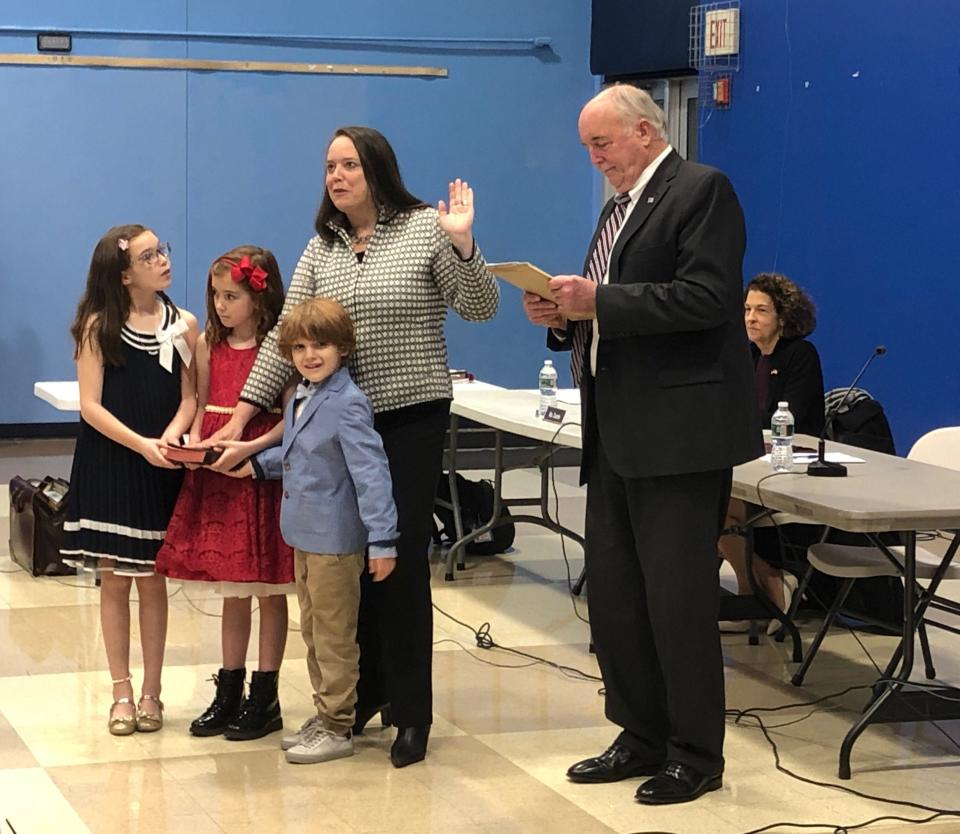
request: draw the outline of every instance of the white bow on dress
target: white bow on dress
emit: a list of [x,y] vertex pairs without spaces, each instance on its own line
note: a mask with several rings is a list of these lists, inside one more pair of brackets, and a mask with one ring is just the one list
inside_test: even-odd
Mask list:
[[192,353],[184,336],[189,327],[186,321],[181,317],[165,328],[161,328],[156,331],[156,337],[159,344],[159,362],[165,370],[172,373],[173,369],[173,352],[175,348],[186,366],[190,366],[192,359]]

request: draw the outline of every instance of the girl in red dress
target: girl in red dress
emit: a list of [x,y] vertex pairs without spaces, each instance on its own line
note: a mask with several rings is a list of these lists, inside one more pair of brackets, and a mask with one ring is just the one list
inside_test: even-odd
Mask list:
[[[189,466],[164,542],[157,556],[156,571],[176,581],[210,583],[223,596],[222,639],[223,666],[215,676],[216,696],[206,711],[191,723],[189,732],[200,737],[222,734],[231,741],[258,738],[283,727],[277,691],[278,674],[285,647],[288,623],[286,594],[294,591],[293,554],[280,535],[279,515],[282,490],[280,482],[233,478],[205,467]],[[207,326],[196,347],[198,411],[190,432],[191,446],[202,442],[228,422],[262,341],[276,323],[283,303],[283,286],[276,259],[269,250],[241,245],[215,260],[209,271],[207,286]],[[258,415],[248,426],[241,440],[251,454],[280,442],[282,435],[282,403]],[[251,628],[252,597],[257,597],[260,616],[258,670],[252,673],[248,696],[244,698],[245,664]]]

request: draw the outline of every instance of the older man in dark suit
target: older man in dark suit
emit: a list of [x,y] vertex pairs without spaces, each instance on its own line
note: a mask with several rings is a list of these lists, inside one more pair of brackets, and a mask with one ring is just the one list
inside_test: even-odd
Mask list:
[[579,133],[593,163],[618,193],[602,210],[582,276],[557,276],[550,284],[556,304],[526,293],[523,306],[531,322],[549,327],[548,346],[570,350],[574,379],[582,390],[583,457],[580,481],[587,483],[586,566],[593,637],[606,690],[606,717],[623,730],[604,754],[573,764],[567,776],[575,782],[609,782],[636,776],[652,777],[640,785],[635,798],[646,805],[689,801],[723,785],[724,683],[717,615],[719,589],[716,543],[729,497],[732,467],[763,454],[742,310],[742,260],[745,242],[743,213],[728,178],[715,169],[684,161],[667,143],[664,114],[645,92],[625,84],[603,90],[581,110]]

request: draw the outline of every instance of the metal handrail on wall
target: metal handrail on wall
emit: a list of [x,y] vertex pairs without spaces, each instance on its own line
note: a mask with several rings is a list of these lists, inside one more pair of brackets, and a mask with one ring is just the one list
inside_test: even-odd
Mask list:
[[359,45],[420,45],[458,47],[473,46],[488,47],[514,47],[522,49],[539,49],[551,47],[552,38],[540,36],[523,38],[468,38],[462,37],[318,35],[277,33],[254,34],[248,33],[181,30],[140,30],[46,26],[33,27],[0,25],[0,34],[14,34],[33,35],[46,32],[67,32],[73,35],[100,37],[211,41],[234,41],[264,43]]

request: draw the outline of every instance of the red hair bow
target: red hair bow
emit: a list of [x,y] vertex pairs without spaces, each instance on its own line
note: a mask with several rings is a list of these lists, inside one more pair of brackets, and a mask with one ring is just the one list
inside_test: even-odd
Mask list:
[[262,268],[253,264],[248,256],[244,255],[239,262],[230,262],[230,271],[231,277],[234,282],[240,283],[246,280],[251,290],[255,292],[261,292],[266,288],[268,275]]

